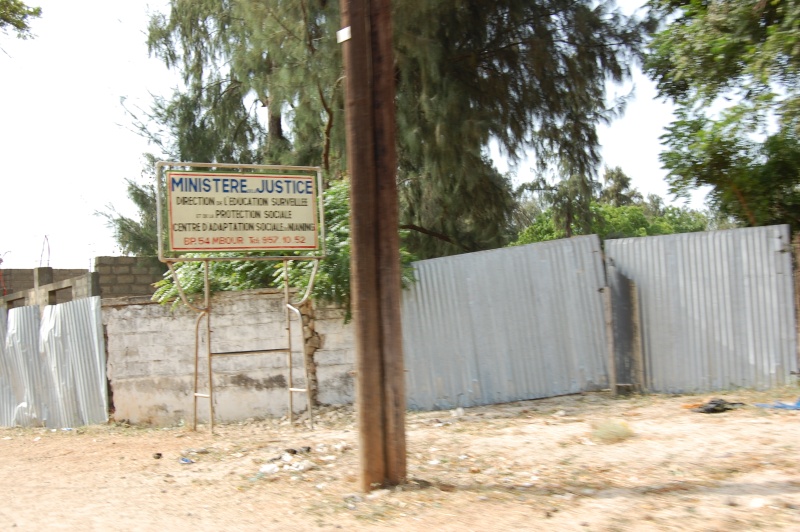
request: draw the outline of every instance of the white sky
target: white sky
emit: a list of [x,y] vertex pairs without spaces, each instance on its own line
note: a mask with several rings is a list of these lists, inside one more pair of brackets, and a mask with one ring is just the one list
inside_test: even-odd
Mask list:
[[[148,151],[147,142],[129,129],[130,120],[120,104],[121,96],[149,108],[149,92],[167,94],[173,80],[158,60],[149,58],[145,42],[148,4],[160,7],[164,2],[91,0],[25,0],[28,5],[43,7],[43,16],[32,23],[36,39],[22,40],[0,33],[0,211],[0,253],[4,260],[2,268],[28,268],[47,265],[58,268],[89,268],[93,257],[120,254],[104,219],[94,214],[110,203],[127,215],[135,212],[126,195],[124,178],[139,178],[143,164],[141,154]],[[49,240],[49,255],[44,239]]]
[[[70,0],[27,0],[28,5],[43,7],[43,16],[32,24],[36,39],[24,40],[0,33],[0,233],[1,268],[30,268],[40,266],[60,268],[90,268],[93,257],[120,254],[104,219],[94,214],[112,203],[122,214],[135,215],[135,210],[127,198],[124,178],[138,179],[143,166],[141,154],[153,149],[130,128],[130,121],[119,100],[125,96],[128,105],[150,108],[150,93],[166,95],[176,82],[158,60],[149,58],[145,43],[148,12],[163,10],[167,0]],[[660,136],[672,117],[670,106],[653,100],[655,93],[652,83],[642,76],[636,78],[637,97],[629,106],[625,117],[600,131],[606,165],[622,167],[642,194],[655,193],[666,198],[667,189],[658,160]],[[521,164],[518,170],[523,174],[527,165]],[[702,206],[697,199],[692,206]]]

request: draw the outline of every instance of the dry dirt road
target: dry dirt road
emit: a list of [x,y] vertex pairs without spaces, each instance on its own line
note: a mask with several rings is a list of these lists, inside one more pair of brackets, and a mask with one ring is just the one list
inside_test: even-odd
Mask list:
[[[131,530],[400,530],[661,531],[800,530],[800,411],[757,408],[754,403],[795,402],[800,389],[794,387],[764,392],[739,391],[713,396],[637,396],[618,400],[602,392],[454,411],[411,413],[407,417],[409,484],[367,495],[357,492],[357,433],[351,408],[322,408],[314,431],[279,420],[251,420],[245,423],[219,426],[213,436],[202,425],[196,433],[184,427],[156,428],[130,427],[119,423],[68,430],[0,428],[0,529]],[[715,396],[746,405],[719,414],[701,414],[686,408],[688,404],[705,402]]]

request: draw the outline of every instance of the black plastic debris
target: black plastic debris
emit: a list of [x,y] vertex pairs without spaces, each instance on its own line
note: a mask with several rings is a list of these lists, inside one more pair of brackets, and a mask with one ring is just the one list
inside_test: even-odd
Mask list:
[[729,402],[723,399],[715,398],[710,400],[706,403],[696,408],[691,411],[703,413],[720,413],[738,408],[746,404],[739,402]]

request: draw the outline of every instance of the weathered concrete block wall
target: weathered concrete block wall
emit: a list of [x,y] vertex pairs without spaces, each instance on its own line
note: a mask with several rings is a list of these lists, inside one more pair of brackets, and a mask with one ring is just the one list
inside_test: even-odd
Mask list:
[[344,323],[345,310],[331,306],[317,305],[315,309],[315,330],[321,339],[321,346],[314,354],[317,378],[319,382],[318,393],[318,401],[323,404],[348,404],[355,402],[355,378],[354,374],[355,360],[355,346],[352,325]]
[[[33,269],[33,288],[15,292],[0,297],[0,303],[8,309],[17,307],[38,305],[43,306],[64,303],[79,299],[100,295],[99,290],[98,275],[93,272],[85,272],[80,275],[55,281],[54,269],[47,267]],[[64,277],[63,269],[59,277]]]
[[[35,285],[34,274],[34,269],[0,269],[0,273],[2,276],[2,285],[0,285],[0,290],[5,289],[5,294],[0,293],[0,296],[5,295],[9,295],[13,293],[33,289]],[[88,269],[54,269],[52,271],[52,282],[61,282],[76,277],[82,276],[88,273]]]
[[[94,270],[98,275],[100,294],[103,298],[129,296],[152,296],[155,290],[152,284],[162,279],[165,268],[153,257],[95,257],[94,262]],[[37,287],[36,278],[36,271],[46,270],[53,273],[45,282],[40,282],[39,285],[54,283],[66,286],[68,281],[83,277],[89,273],[89,269],[63,269],[40,268],[36,269],[0,269],[2,284],[0,284],[0,297],[13,295],[32,290]],[[58,293],[54,303],[68,302],[83,295]]]
[[[116,419],[159,425],[173,424],[183,420],[189,424],[193,418],[194,355],[197,313],[182,306],[174,311],[142,297],[103,299],[103,320],[107,339],[108,371]],[[227,422],[260,416],[280,416],[288,413],[288,366],[286,353],[261,354],[213,357],[215,421]],[[270,289],[216,294],[212,299],[211,329],[213,352],[278,349],[287,347],[286,322],[282,293]],[[315,356],[320,402],[338,404],[352,402],[354,394],[352,336],[340,310],[324,307],[316,310],[314,328],[321,338]],[[293,381],[295,387],[304,387],[302,327],[292,315]],[[208,393],[205,322],[200,321],[199,393]],[[208,420],[208,399],[201,397],[198,401],[198,420]],[[295,411],[305,410],[305,394],[297,393],[294,398]]]
[[94,270],[99,274],[101,297],[110,298],[126,296],[151,296],[155,291],[153,284],[162,279],[165,268],[153,257],[95,257]]

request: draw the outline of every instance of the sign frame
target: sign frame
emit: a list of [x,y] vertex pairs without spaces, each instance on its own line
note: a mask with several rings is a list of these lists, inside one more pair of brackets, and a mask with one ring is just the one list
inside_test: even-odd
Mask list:
[[[206,163],[160,161],[156,163],[157,197],[158,256],[161,262],[250,260],[319,260],[327,255],[325,244],[325,222],[322,196],[323,186],[321,167]],[[274,231],[268,235],[252,237],[247,231],[252,229],[257,223],[232,223],[228,220],[206,223],[174,222],[174,211],[180,211],[183,217],[190,215],[212,218],[221,213],[231,216],[252,216],[265,214],[290,217],[296,212],[314,219],[310,222],[291,224],[284,221],[269,223],[262,219],[257,220],[259,227],[275,227],[278,232],[290,232],[277,237]],[[196,203],[207,203],[205,209],[217,213],[212,215],[189,209],[179,209],[171,200],[183,198],[179,193],[170,194],[168,181],[170,174],[196,180],[192,199]],[[242,202],[238,198],[247,197],[249,202],[257,200],[268,209],[276,190],[294,197],[281,202],[286,207],[270,211],[233,208],[224,204]],[[243,227],[245,232],[227,236],[204,236],[203,226],[216,228]],[[175,223],[190,234],[180,246],[175,246]],[[253,194],[262,190],[247,189],[249,179],[259,179],[265,181],[260,186],[266,196]],[[279,252],[276,254],[262,257],[247,255],[246,252]],[[210,257],[190,257],[185,253],[208,253]],[[287,227],[298,227],[306,231],[293,232]],[[314,225],[313,234],[308,230],[309,223]],[[214,210],[218,203],[223,210]],[[223,252],[227,256],[212,256]],[[313,186],[308,190],[309,181]],[[197,189],[198,184],[205,187]]]
[[[311,295],[320,261],[326,258],[324,207],[322,197],[323,187],[321,167],[230,164],[158,161],[156,165],[158,259],[167,265],[184,304],[198,313],[195,330],[194,391],[194,430],[197,430],[197,416],[198,398],[207,398],[209,402],[209,419],[211,432],[214,433],[214,395],[212,358],[220,356],[274,353],[285,353],[287,357],[288,416],[290,423],[294,423],[293,393],[306,392],[309,421],[313,430],[311,389],[307,388],[295,388],[292,383],[292,326],[291,313],[296,314],[298,323],[302,324],[302,315],[299,309]],[[227,183],[229,194],[236,188],[238,193],[254,197],[263,193],[276,193],[277,183],[272,185],[272,191],[267,191],[268,185],[262,184],[261,190],[250,189],[243,176],[269,176],[275,178],[285,178],[284,186],[292,189],[291,178],[302,177],[307,181],[317,179],[309,194],[307,183],[299,193],[299,186],[289,191],[290,195],[310,195],[312,207],[317,208],[314,231],[316,237],[314,249],[282,248],[274,249],[252,248],[248,251],[291,251],[296,254],[259,256],[245,255],[214,256],[214,252],[225,250],[200,249],[164,250],[165,229],[170,232],[174,227],[164,227],[163,207],[168,184],[163,172],[165,168],[178,169],[172,171],[184,175],[194,175],[201,181],[192,181],[191,186],[181,187],[190,189],[194,199],[184,202],[184,206],[226,207],[224,200],[218,205],[218,197],[203,195],[220,186],[225,194],[224,180],[231,180]],[[212,352],[210,265],[211,261],[282,261],[286,316],[287,348],[247,351]],[[199,306],[189,299],[183,289],[174,264],[180,262],[203,262],[203,305]],[[298,303],[292,305],[289,283],[289,265],[291,261],[314,261],[306,293]],[[209,386],[207,393],[198,393],[199,356],[201,349],[200,325],[204,318],[206,323],[205,342]],[[207,254],[201,258],[182,255],[181,251]],[[248,218],[247,214],[232,214],[230,216]],[[288,199],[279,206],[291,207]],[[304,369],[308,383],[308,370],[304,360]],[[166,223],[172,224],[171,210]],[[239,176],[239,183],[234,186],[235,176]],[[200,218],[208,221],[218,216],[216,212],[212,218]],[[219,176],[218,183],[210,176]],[[202,182],[203,178],[209,179],[211,183]],[[194,211],[195,215],[205,213]],[[268,215],[262,211],[262,218]]]

